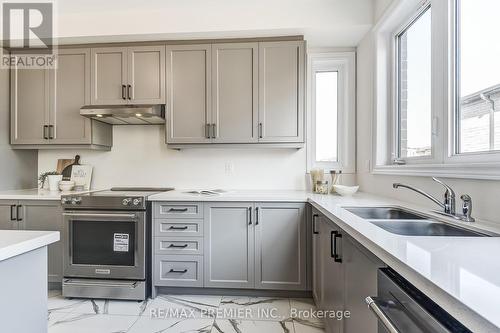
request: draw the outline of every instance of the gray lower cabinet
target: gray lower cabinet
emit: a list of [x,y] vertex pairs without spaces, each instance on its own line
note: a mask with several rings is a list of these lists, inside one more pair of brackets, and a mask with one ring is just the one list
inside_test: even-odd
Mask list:
[[357,333],[361,332],[372,333],[377,333],[377,322],[374,316],[370,316],[370,311],[366,305],[365,297],[377,294],[377,270],[386,265],[349,236],[333,222],[314,209],[312,211],[313,219],[313,296],[318,307],[323,310],[350,311],[350,317],[339,321],[335,318],[325,319],[326,332],[331,333]]
[[255,289],[294,290],[305,290],[307,286],[306,275],[307,268],[306,261],[307,238],[306,233],[305,204],[301,203],[256,203],[255,208],[256,213],[255,224]]
[[[6,201],[2,200],[0,203],[0,229],[55,231],[61,232],[61,239],[63,226],[62,209],[58,201]],[[61,282],[63,275],[62,266],[63,251],[62,240],[48,246],[48,282]]]
[[207,203],[205,206],[205,262],[204,287],[232,288],[243,288],[252,289],[255,287],[254,260],[254,235],[255,231],[253,217],[253,203]]
[[184,287],[203,287],[203,256],[173,255],[155,255],[154,272],[154,284],[157,286]]

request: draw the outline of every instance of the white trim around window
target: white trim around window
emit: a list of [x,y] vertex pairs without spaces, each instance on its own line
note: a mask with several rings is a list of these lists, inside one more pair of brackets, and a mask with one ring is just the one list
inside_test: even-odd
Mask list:
[[[456,154],[456,74],[456,55],[457,49],[455,31],[455,0],[431,0],[427,1],[413,0],[399,0],[394,3],[388,12],[373,30],[374,42],[374,116],[373,120],[372,173],[388,175],[433,176],[456,178],[500,180],[500,152],[494,152]],[[396,59],[395,44],[395,35],[430,3],[432,10],[432,117],[433,152],[430,158],[405,159],[406,165],[397,165],[392,162],[395,156],[396,138],[395,102],[396,83],[395,64]]]
[[[356,156],[355,135],[355,109],[356,97],[355,92],[356,88],[355,77],[355,52],[336,52],[316,50],[308,52],[307,60],[308,67],[307,84],[307,172],[315,168],[321,168],[327,170],[341,170],[346,174],[353,174],[356,172],[355,161]],[[332,131],[337,131],[337,162],[318,162],[316,158],[316,116],[315,109],[316,101],[315,80],[317,72],[337,72],[338,77],[337,86],[337,128],[332,128]]]

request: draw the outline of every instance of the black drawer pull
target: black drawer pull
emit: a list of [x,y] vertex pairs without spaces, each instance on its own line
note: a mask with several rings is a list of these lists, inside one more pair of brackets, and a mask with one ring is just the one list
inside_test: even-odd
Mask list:
[[17,221],[17,206],[15,205],[11,205],[10,208],[11,212],[10,212],[11,214],[11,218],[10,216],[11,221]]
[[180,245],[171,244],[167,247],[172,248],[184,248],[188,247],[188,244]]
[[170,269],[169,273],[180,273],[182,274],[187,272],[188,271],[187,269],[181,270]]
[[188,228],[187,226],[181,227],[171,226],[170,225],[169,230],[187,230]]
[[171,208],[170,207],[169,212],[187,212],[188,210],[188,208],[181,208],[183,209],[177,208]]
[[125,100],[127,99],[126,94],[126,87],[127,89],[126,85],[122,85],[122,99]]
[[16,220],[19,221],[23,221],[22,208],[23,206],[22,205],[18,205],[16,208]]
[[333,237],[332,248],[332,257],[334,260],[334,262],[341,263],[342,263],[342,259],[338,253],[337,252],[337,238],[342,238],[342,234],[340,232],[336,231],[332,231],[331,234],[332,239]]
[[318,230],[317,232],[316,229],[316,221],[319,216],[318,214],[314,214],[312,217],[312,230],[313,234],[319,234]]

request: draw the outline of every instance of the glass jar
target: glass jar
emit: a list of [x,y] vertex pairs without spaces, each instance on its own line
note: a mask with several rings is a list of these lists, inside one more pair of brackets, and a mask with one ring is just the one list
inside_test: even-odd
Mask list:
[[329,192],[329,185],[328,181],[317,181],[316,184],[316,193],[321,194],[328,194]]

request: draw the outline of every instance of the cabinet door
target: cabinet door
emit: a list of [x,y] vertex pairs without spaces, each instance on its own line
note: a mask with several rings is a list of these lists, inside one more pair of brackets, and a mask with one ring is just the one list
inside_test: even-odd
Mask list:
[[62,209],[58,201],[20,201],[21,208],[19,217],[20,221],[20,229],[31,230],[54,231],[59,231],[61,234],[61,240],[48,246],[48,282],[61,282],[63,274],[63,249],[62,238],[63,226]]
[[[323,310],[328,310],[343,311],[344,307],[344,276],[343,253],[342,248],[343,242],[342,238],[334,238],[335,233],[341,234],[340,230],[332,225],[326,218],[322,217],[320,220],[321,245],[323,270],[322,273],[323,300]],[[327,332],[336,333],[341,333],[343,328],[343,320],[338,320],[335,318],[327,318],[325,321]],[[333,257],[335,251],[334,246],[336,244],[336,252],[342,262],[336,262]]]
[[0,203],[0,230],[13,230],[18,229],[18,223],[16,219],[16,209],[18,202],[16,201],[10,201],[2,200]]
[[132,104],[165,104],[165,46],[145,46],[143,47],[130,47],[128,50],[128,77],[127,96]]
[[254,228],[252,218],[253,203],[210,203],[205,205],[205,228],[204,234],[205,238],[204,271],[204,287],[231,288],[254,288]]
[[345,309],[351,311],[351,319],[344,320],[344,332],[349,333],[356,333],[360,332],[373,333],[377,333],[377,319],[371,313],[365,302],[366,297],[372,295],[377,295],[377,274],[378,268],[384,266],[381,261],[368,255],[356,244],[348,237],[344,237],[343,242],[343,260],[345,279]]
[[215,125],[214,143],[245,143],[257,141],[258,111],[258,43],[232,43],[228,44],[212,44],[212,121]]
[[306,290],[306,222],[304,214],[304,204],[284,203],[263,203],[256,204],[255,233],[255,266],[256,288],[261,289],[288,290]]
[[167,143],[211,143],[209,127],[211,121],[211,45],[207,44],[201,45],[177,45],[167,46],[166,50],[167,108]]
[[49,70],[43,69],[24,69],[12,68],[11,73],[11,144],[48,144],[48,130],[49,120],[50,98],[51,89],[49,79]]
[[324,307],[322,305],[323,299],[322,295],[323,291],[322,280],[323,262],[322,258],[323,256],[322,245],[320,229],[320,213],[314,210],[312,212],[312,289],[313,297],[318,308],[322,309]]
[[80,108],[84,105],[90,104],[90,64],[91,60],[90,49],[59,49],[57,59],[57,68],[53,73],[52,77],[55,81],[55,106],[50,113],[50,123],[53,127],[51,130],[53,135],[52,144],[91,144],[91,120],[80,116]]
[[111,47],[108,48],[93,48],[91,51],[91,103],[94,105],[103,105],[128,104],[127,93],[127,48]]
[[259,42],[259,142],[304,142],[304,41],[292,41],[290,42]]

